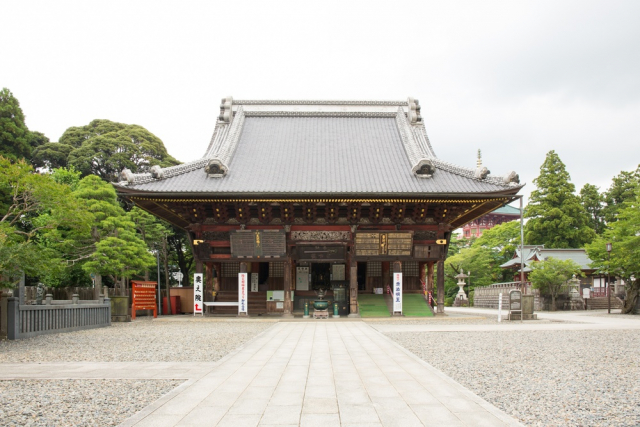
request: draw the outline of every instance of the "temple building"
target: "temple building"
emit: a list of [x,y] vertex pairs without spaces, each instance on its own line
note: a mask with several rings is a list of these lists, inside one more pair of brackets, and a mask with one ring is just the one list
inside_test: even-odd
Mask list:
[[503,223],[520,219],[520,209],[514,207],[509,205],[506,205],[491,212],[466,224],[462,228],[462,232],[457,234],[458,240],[469,239],[476,237],[480,237],[483,233],[485,231]]
[[[444,313],[444,262],[452,231],[517,199],[521,186],[516,172],[492,176],[486,167],[464,168],[438,159],[426,132],[418,101],[412,98],[402,101],[280,101],[236,100],[224,97],[211,140],[201,159],[168,168],[152,167],[148,173],[134,174],[125,169],[116,185],[117,192],[143,209],[187,231],[196,259],[196,271],[204,273],[205,301],[238,301],[248,314],[281,313],[286,316],[301,309],[321,288],[340,303],[340,315],[358,315],[358,294],[390,289],[396,294],[437,290],[437,313]],[[213,312],[222,313],[230,307],[211,305]]]

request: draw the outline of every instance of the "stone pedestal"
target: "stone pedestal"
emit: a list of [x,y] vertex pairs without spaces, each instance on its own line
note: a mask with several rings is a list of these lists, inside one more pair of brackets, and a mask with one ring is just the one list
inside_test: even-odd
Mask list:
[[313,315],[314,319],[328,319],[328,309],[324,309],[326,310],[314,310],[314,311]]

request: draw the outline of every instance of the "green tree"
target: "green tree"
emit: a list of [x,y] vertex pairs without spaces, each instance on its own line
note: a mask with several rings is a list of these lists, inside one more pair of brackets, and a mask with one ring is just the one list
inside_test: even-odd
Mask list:
[[[605,273],[609,273],[624,280],[626,285],[626,295],[623,313],[632,313],[639,297],[640,285],[640,187],[635,190],[634,197],[623,202],[617,215],[617,221],[612,222],[603,234],[586,247],[587,254],[592,261],[591,266]],[[608,242],[612,243],[612,251],[609,262],[609,255],[606,251],[606,246]]]
[[124,288],[126,279],[130,278],[134,275],[142,273],[155,263],[155,259],[150,253],[146,245],[138,236],[135,231],[135,224],[128,219],[126,215],[110,217],[101,222],[100,227],[103,234],[100,240],[95,243],[95,250],[91,255],[88,261],[83,265],[83,269],[89,273],[94,272],[101,275],[110,275],[114,282],[119,284],[122,290]]
[[[134,223],[138,235],[147,246],[150,251],[157,251],[161,252],[163,245],[163,238],[172,232],[169,225],[150,214],[137,207],[133,207],[127,214],[129,219]],[[145,280],[149,280],[149,266],[144,270]]]
[[8,88],[3,88],[0,92],[0,155],[13,161],[18,159],[29,158],[31,151],[31,135],[25,123],[25,117],[18,101]]
[[190,279],[192,276],[192,271],[194,264],[194,258],[191,250],[191,246],[188,240],[188,236],[186,232],[172,225],[172,233],[168,234],[167,238],[167,242],[172,258],[172,263],[176,264],[184,275],[183,282],[183,286],[190,286]]
[[579,265],[572,260],[560,260],[549,256],[545,261],[532,262],[530,266],[532,270],[528,275],[533,287],[540,290],[542,294],[551,296],[551,310],[555,312],[556,308],[555,301],[562,288],[573,275],[582,275]]
[[540,175],[533,181],[537,188],[531,194],[529,204],[525,211],[525,217],[529,218],[525,228],[525,243],[544,245],[548,248],[578,248],[593,240],[595,236],[595,232],[589,225],[587,214],[578,197],[574,194],[575,188],[563,163],[554,151],[550,151],[540,169]]
[[593,185],[586,183],[580,191],[580,200],[584,208],[588,215],[590,227],[594,230],[596,234],[600,235],[604,230],[605,221],[604,220],[604,196],[599,192],[599,188]]
[[147,267],[154,264],[155,260],[145,243],[136,232],[136,225],[118,203],[116,193],[112,186],[95,175],[90,175],[80,180],[74,193],[78,197],[84,200],[88,211],[92,213],[94,220],[89,234],[77,235],[74,241],[74,247],[76,251],[76,261],[82,261],[84,271],[96,274],[96,290],[100,289],[103,275],[107,275],[123,289],[125,285],[125,281],[136,274],[143,274]]
[[[94,120],[89,125],[81,127],[74,127],[67,129],[60,139],[59,143],[73,147],[67,158],[67,164],[73,166],[85,176],[92,174],[98,176],[107,181],[113,181],[117,179],[121,171],[126,168],[135,173],[148,171],[151,166],[158,165],[166,168],[180,163],[167,153],[165,146],[159,138],[141,126],[118,123],[107,120]],[[43,155],[38,157],[38,162],[57,162],[61,164],[61,158],[64,150],[47,144],[42,150],[51,150],[50,157]]]
[[493,250],[496,255],[496,260],[500,265],[510,260],[515,252],[516,248],[520,246],[521,240],[520,225],[520,221],[509,221],[493,227],[485,231],[474,243],[474,245],[482,246]]
[[502,272],[496,259],[496,254],[493,250],[480,245],[473,245],[469,248],[462,249],[459,253],[449,258],[445,262],[445,292],[446,296],[452,296],[456,294],[458,290],[457,281],[454,277],[459,274],[461,269],[467,274],[470,272],[471,280],[471,287],[467,289],[470,291],[480,286],[486,286],[498,282]]
[[612,183],[610,187],[604,194],[604,200],[606,204],[603,210],[603,214],[607,224],[611,224],[617,220],[617,214],[627,200],[633,200],[635,197],[635,192],[640,183],[640,166],[634,171],[623,171],[612,179]]
[[0,274],[10,283],[20,269],[29,275],[42,276],[63,268],[58,248],[61,230],[74,230],[78,232],[88,232],[91,216],[86,211],[83,204],[74,197],[69,186],[56,182],[52,176],[33,173],[33,168],[23,160],[12,162],[8,159],[0,157],[0,192],[9,195],[9,201],[0,213]]
[[74,147],[70,145],[53,142],[49,142],[41,145],[34,149],[31,156],[31,160],[34,167],[45,167],[49,169],[61,168],[62,167],[67,167],[69,154],[74,150]]

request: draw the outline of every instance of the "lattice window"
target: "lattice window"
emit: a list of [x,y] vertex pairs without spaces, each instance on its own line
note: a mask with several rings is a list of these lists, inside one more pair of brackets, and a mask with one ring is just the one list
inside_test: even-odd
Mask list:
[[370,261],[368,262],[367,263],[367,269],[366,273],[367,277],[381,277],[382,275],[382,267],[381,262]]
[[284,277],[284,273],[285,263],[281,262],[270,262],[269,265],[269,277]]
[[402,263],[403,276],[410,277],[419,277],[419,264],[418,262],[410,261],[406,261]]
[[222,263],[222,277],[235,277],[239,274],[239,270],[240,264],[238,263]]

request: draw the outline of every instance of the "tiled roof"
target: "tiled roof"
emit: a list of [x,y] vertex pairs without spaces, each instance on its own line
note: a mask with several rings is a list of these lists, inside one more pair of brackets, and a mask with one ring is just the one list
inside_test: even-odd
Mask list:
[[[515,194],[521,186],[511,180],[484,174],[478,175],[478,171],[449,164],[436,158],[418,112],[411,112],[411,102],[383,103],[330,104],[321,112],[315,104],[301,101],[305,109],[295,104],[284,107],[274,102],[265,106],[246,101],[235,101],[241,105],[232,107],[227,101],[204,158],[193,162],[144,174],[122,174],[128,179],[115,185],[135,191],[158,193],[231,194],[411,195],[474,194]],[[213,175],[204,171],[211,160],[221,165]]]
[[[546,249],[542,246],[525,246],[524,250],[525,258],[525,266],[535,259],[544,260],[551,257],[561,260],[565,260],[570,259],[580,266],[581,270],[591,270],[590,263],[592,262],[587,255],[585,249]],[[502,268],[508,268],[514,266],[520,266],[520,252],[517,248],[515,257],[500,266]]]
[[590,265],[592,261],[586,253],[585,249],[544,249],[540,251],[540,255],[545,259],[549,257],[555,258],[561,260],[571,260],[578,264],[582,270],[589,270],[593,268]]
[[515,215],[519,216],[520,214],[520,209],[514,207],[509,205],[504,206],[497,209],[492,212],[494,214],[500,214]]

